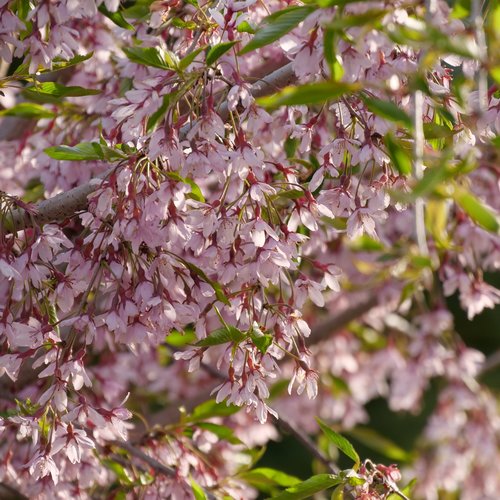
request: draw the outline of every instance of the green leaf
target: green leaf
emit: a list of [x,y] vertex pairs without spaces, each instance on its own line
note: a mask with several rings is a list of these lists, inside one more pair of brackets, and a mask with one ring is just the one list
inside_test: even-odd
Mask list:
[[171,331],[165,338],[165,342],[170,345],[176,347],[181,347],[196,341],[196,336],[193,330],[187,329],[186,331],[180,332],[176,330]]
[[238,343],[245,339],[246,335],[238,329],[228,324],[228,328],[224,327],[216,330],[212,332],[205,338],[199,341],[194,345],[201,347],[206,347],[218,345],[230,342]]
[[41,73],[52,72],[62,70],[74,66],[83,62],[91,58],[95,53],[91,52],[83,55],[78,55],[67,61],[65,61],[60,58],[55,58],[52,62],[52,68],[44,69],[40,71]]
[[313,12],[315,11],[315,7],[309,6],[294,6],[289,8],[279,11],[264,19],[262,24],[257,31],[254,37],[238,54],[242,55],[252,51],[270,44],[279,39],[289,32]]
[[401,145],[391,134],[387,134],[384,138],[384,142],[387,148],[387,151],[392,162],[400,174],[406,176],[410,174],[412,170],[412,164],[411,157],[405,149]]
[[178,66],[181,71],[184,71],[194,60],[198,54],[204,50],[205,50],[206,46],[205,45],[197,48],[180,60]]
[[239,40],[224,42],[211,47],[207,50],[206,61],[207,66],[210,66],[217,61],[220,57],[231,49],[235,44],[239,42]]
[[302,482],[300,479],[294,476],[289,475],[281,471],[270,468],[257,468],[252,470],[240,473],[238,477],[247,483],[262,491],[269,491],[273,486],[289,487],[294,486]]
[[19,103],[12,107],[4,110],[0,111],[0,116],[16,116],[24,118],[35,118],[39,119],[44,118],[53,118],[56,116],[55,113],[42,106],[38,104],[26,103]]
[[234,435],[234,430],[226,426],[209,422],[201,422],[196,424],[199,428],[211,432],[221,439],[235,445],[243,444],[241,440]]
[[318,417],[316,419],[322,430],[328,439],[341,451],[355,462],[356,469],[360,464],[360,458],[351,443],[344,437],[333,430],[322,421]]
[[243,21],[237,26],[236,30],[240,33],[246,33],[255,34],[256,32],[255,28],[252,27],[247,21]]
[[60,101],[60,98],[69,97],[76,97],[81,96],[96,95],[101,93],[101,91],[96,89],[88,89],[78,86],[65,86],[55,82],[45,82],[25,88],[21,93],[28,99],[40,102],[56,103]]
[[131,6],[126,8],[122,11],[125,17],[133,19],[143,20],[149,16],[151,12],[150,7],[154,0],[136,0]]
[[160,53],[156,48],[150,47],[133,47],[129,48],[122,48],[129,60],[135,63],[147,66],[163,69],[172,69],[166,62]]
[[96,142],[79,143],[75,146],[65,146],[65,145],[46,148],[44,151],[49,157],[59,160],[78,161],[89,161],[93,160],[114,161],[125,159],[126,155],[117,150],[102,145]]
[[118,26],[125,29],[134,31],[136,29],[131,24],[127,22],[123,15],[120,11],[110,12],[106,7],[105,3],[102,3],[98,8],[99,12],[100,12]]
[[313,0],[319,7],[326,8],[334,6],[344,6],[350,3],[360,2],[358,1],[360,0]]
[[456,186],[454,190],[453,197],[455,201],[473,221],[485,230],[498,234],[500,229],[499,216],[493,212],[490,208],[485,205],[469,191],[461,187]]
[[269,334],[264,334],[261,332],[256,332],[255,329],[252,329],[250,336],[254,344],[259,350],[263,354],[265,354],[275,338]]
[[424,196],[430,193],[445,179],[450,176],[450,171],[444,166],[438,166],[431,168],[427,168],[424,172],[423,178],[416,184],[411,193],[413,199]]
[[329,27],[330,28],[324,28],[324,39],[323,37],[324,53],[325,59],[329,65],[330,69],[331,76],[334,81],[339,81],[343,77],[344,71],[340,58],[335,53],[335,44],[336,34],[335,30]]
[[357,427],[348,431],[349,435],[357,440],[364,445],[373,450],[380,453],[389,459],[401,462],[407,462],[411,459],[411,455],[389,439],[381,435],[371,428],[365,427]]
[[376,115],[391,121],[399,123],[411,129],[413,126],[411,118],[408,114],[392,102],[379,99],[374,99],[365,97],[361,97],[368,109]]
[[162,119],[166,112],[170,104],[172,97],[176,94],[167,94],[163,96],[162,105],[150,116],[148,118],[147,122],[146,129],[148,133],[152,131],[155,127],[158,122]]
[[117,476],[117,478],[121,484],[130,485],[134,484],[133,478],[128,470],[126,469],[120,464],[111,459],[105,458],[100,461]]
[[214,398],[205,402],[194,408],[190,416],[188,416],[186,420],[189,422],[197,422],[206,420],[210,418],[217,417],[228,416],[238,412],[241,408],[233,405],[229,406],[224,403],[217,403]]
[[336,99],[348,93],[356,92],[361,89],[360,84],[336,82],[322,82],[307,84],[299,86],[290,86],[273,95],[264,97],[257,99],[257,103],[265,108],[272,109],[281,106],[319,104]]
[[206,500],[207,498],[206,494],[205,493],[199,484],[192,478],[190,478],[190,482],[195,500]]
[[386,15],[388,11],[387,10],[373,9],[360,14],[348,15],[341,15],[333,19],[330,23],[326,25],[327,29],[332,29],[337,32],[341,32],[352,27],[361,26],[369,23],[372,28],[377,21],[378,21]]
[[[226,305],[231,305],[225,294],[221,285],[215,281],[210,279],[201,269],[188,261],[181,259],[185,266],[192,272],[202,278],[205,282],[209,283],[214,290],[216,296],[218,300]],[[190,183],[186,180],[183,180],[183,182]],[[168,173],[169,176],[172,173]]]
[[299,500],[310,497],[315,494],[337,485],[343,481],[338,476],[330,474],[318,474],[296,485],[291,486],[279,495],[272,497],[275,500]]

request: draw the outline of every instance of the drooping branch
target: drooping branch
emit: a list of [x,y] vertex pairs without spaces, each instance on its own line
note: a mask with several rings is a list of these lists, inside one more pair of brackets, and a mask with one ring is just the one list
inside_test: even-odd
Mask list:
[[[17,227],[29,227],[35,224],[41,224],[61,221],[86,209],[88,204],[88,197],[116,167],[112,167],[98,177],[93,179],[87,183],[38,203],[34,208],[34,213],[30,214],[22,208],[13,211],[8,230],[12,230],[10,226]],[[288,63],[251,85],[250,92],[255,98],[270,94],[294,82],[295,78],[292,63]],[[217,112],[223,120],[227,119],[229,114],[228,103],[224,101]],[[191,123],[181,128],[179,135],[182,141],[195,124]]]

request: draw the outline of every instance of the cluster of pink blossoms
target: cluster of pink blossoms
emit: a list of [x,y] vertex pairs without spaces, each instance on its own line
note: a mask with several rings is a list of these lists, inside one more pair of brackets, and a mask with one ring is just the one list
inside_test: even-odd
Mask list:
[[[347,430],[369,419],[364,406],[375,397],[386,397],[393,411],[416,411],[432,377],[445,381],[439,402],[425,432],[426,443],[413,469],[423,498],[434,498],[433,491],[462,489],[468,498],[483,498],[500,487],[489,466],[500,459],[498,416],[491,394],[476,381],[484,356],[459,340],[443,297],[457,293],[470,318],[500,303],[500,291],[485,281],[484,272],[500,268],[499,234],[478,225],[457,198],[431,199],[427,255],[420,255],[416,244],[411,173],[397,168],[387,137],[407,152],[415,141],[406,119],[414,113],[412,91],[417,82],[426,87],[422,120],[431,137],[425,144],[424,163],[432,171],[446,154],[462,184],[494,214],[500,212],[498,168],[487,155],[487,144],[500,133],[500,103],[494,88],[487,96],[487,109],[476,117],[477,92],[458,102],[452,84],[458,66],[471,81],[478,70],[472,57],[444,52],[422,74],[421,65],[428,47],[397,41],[407,30],[419,32],[423,8],[402,1],[353,2],[343,7],[315,8],[278,41],[242,56],[237,54],[253,37],[252,30],[271,13],[289,7],[305,8],[301,1],[138,2],[119,11],[119,1],[34,1],[24,10],[24,2],[0,0],[0,60],[5,68],[0,104],[14,110],[28,99],[22,83],[52,81],[65,86],[99,91],[43,100],[30,122],[11,115],[0,118],[0,371],[0,481],[33,498],[87,498],[114,493],[117,480],[148,498],[192,498],[193,480],[214,495],[253,498],[257,492],[235,473],[251,463],[247,448],[278,437],[269,417],[283,415],[312,434],[317,431],[314,414]],[[353,20],[333,42],[342,83],[362,86],[366,93],[349,93],[317,105],[267,106],[255,97],[266,80],[271,94],[281,89],[274,70],[289,72],[286,84],[315,84],[333,75],[324,43],[329,28],[344,17]],[[40,224],[32,201],[86,185],[94,178],[86,209]],[[191,407],[212,395],[216,400],[248,411],[201,424],[190,420],[186,433],[171,408]],[[431,23],[445,35],[475,43],[463,23],[453,18],[445,1],[438,1]],[[322,323],[359,303],[371,304],[357,314],[357,327],[327,337],[318,334]],[[82,161],[61,160],[47,149],[92,142],[95,153]],[[359,472],[364,478],[400,480],[397,472],[376,467]],[[239,437],[230,442],[216,432],[223,421]],[[207,47],[224,47],[221,56],[207,66]],[[432,298],[423,297],[429,271],[435,273]],[[126,460],[115,449],[123,442],[136,446]],[[368,485],[358,491],[358,498],[379,498]],[[144,430],[136,415],[166,429]],[[377,13],[378,29],[368,26],[367,13]],[[274,396],[284,379],[290,395]],[[22,224],[11,224],[18,211],[26,212]],[[454,421],[457,434],[439,432]],[[488,460],[479,455],[488,441]],[[141,452],[165,469],[144,461]]]

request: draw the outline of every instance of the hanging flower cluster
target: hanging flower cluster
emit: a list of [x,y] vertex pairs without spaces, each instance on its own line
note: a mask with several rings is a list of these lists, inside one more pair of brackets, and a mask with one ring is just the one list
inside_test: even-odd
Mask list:
[[[487,88],[487,40],[492,47],[500,42],[493,28],[500,15],[498,7],[485,22],[480,12],[471,13],[473,24],[441,0],[426,6],[406,1],[134,1],[0,1],[0,277],[0,483],[30,498],[223,498],[256,498],[261,475],[275,487],[301,488],[293,477],[252,468],[257,458],[251,449],[277,437],[276,425],[287,416],[291,425],[317,434],[315,415],[345,431],[369,420],[365,404],[383,396],[393,411],[417,411],[430,380],[440,378],[444,384],[425,432],[425,445],[407,473],[418,477],[417,495],[436,499],[434,491],[461,491],[469,498],[484,498],[500,488],[490,464],[500,460],[498,414],[492,394],[477,381],[485,355],[465,345],[455,332],[445,298],[456,293],[469,319],[500,302],[500,292],[484,275],[500,269],[498,145],[500,114],[498,87]],[[357,463],[349,473],[317,475],[317,492],[336,485],[357,498],[385,498],[398,490],[399,469],[354,458],[339,436],[335,444]]]

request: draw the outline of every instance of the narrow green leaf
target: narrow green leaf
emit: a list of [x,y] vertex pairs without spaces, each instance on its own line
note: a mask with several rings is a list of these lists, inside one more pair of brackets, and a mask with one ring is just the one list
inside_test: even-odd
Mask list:
[[127,485],[132,485],[134,482],[132,477],[129,471],[122,465],[118,463],[111,459],[106,458],[101,460],[102,463],[115,474],[120,483]]
[[0,116],[16,116],[24,118],[35,118],[39,119],[44,118],[55,118],[55,113],[49,110],[43,106],[38,104],[28,103],[19,103],[12,107],[4,110],[0,111]]
[[46,148],[44,151],[49,157],[59,160],[78,161],[103,160],[110,161],[117,161],[126,158],[126,155],[117,150],[102,145],[96,142],[89,143],[81,143],[74,146],[65,146],[65,145]]
[[289,32],[313,12],[315,11],[315,7],[309,6],[294,6],[277,12],[265,19],[253,38],[238,54],[242,55],[265,46],[279,39]]
[[361,26],[369,23],[372,28],[374,24],[387,14],[388,10],[372,9],[361,14],[347,15],[342,15],[338,16],[325,26],[329,29],[333,29],[334,31],[341,32],[352,27]]
[[152,131],[155,127],[158,122],[162,119],[168,109],[172,98],[175,94],[167,94],[163,96],[162,105],[150,116],[148,118],[147,122],[146,129],[148,133]]
[[132,47],[128,48],[123,48],[124,52],[129,59],[131,61],[138,64],[149,66],[162,69],[172,69],[167,64],[157,49],[152,47]]
[[206,57],[206,65],[210,66],[217,61],[220,57],[231,49],[235,44],[239,42],[239,39],[234,41],[224,42],[211,47],[208,49]]
[[192,63],[198,54],[204,50],[205,50],[206,46],[205,45],[197,48],[180,60],[178,65],[180,70],[183,71]]
[[257,335],[253,330],[250,336],[254,345],[255,345],[262,354],[265,354],[272,343],[274,338],[271,334],[265,334]]
[[300,483],[287,488],[284,492],[273,497],[273,500],[299,500],[309,498],[313,495],[320,492],[337,485],[343,481],[338,476],[330,474],[319,474],[313,476],[306,480]]
[[167,334],[165,339],[165,343],[175,347],[181,347],[196,341],[196,336],[193,330],[185,330],[182,332],[176,331],[178,330],[174,330]]
[[238,476],[240,479],[262,491],[269,491],[273,486],[290,487],[301,483],[300,479],[294,476],[289,475],[281,471],[270,468],[266,468],[262,467],[241,473]]
[[186,420],[189,422],[196,422],[203,421],[215,417],[232,415],[240,410],[240,407],[234,406],[228,406],[224,403],[217,403],[215,399],[211,399],[194,408],[190,416],[188,416]]
[[[214,291],[218,300],[226,305],[230,305],[229,301],[225,295],[223,289],[221,285],[208,277],[201,269],[188,261],[182,260],[182,261],[190,271],[194,273],[200,277],[206,282],[210,284]],[[186,180],[183,180],[183,182],[190,183]],[[170,176],[170,172],[168,175]]]
[[256,33],[256,29],[251,26],[247,21],[243,21],[237,26],[236,30],[240,33],[247,33],[254,34]]
[[190,482],[195,500],[205,500],[208,498],[207,497],[201,486],[197,483],[194,479],[190,478]]
[[392,441],[384,436],[381,435],[371,428],[365,427],[357,427],[348,431],[349,435],[371,449],[382,454],[388,458],[400,462],[406,462],[411,459],[411,455]]
[[411,129],[413,126],[411,118],[408,114],[392,102],[379,99],[374,99],[365,97],[361,97],[368,109],[376,115],[391,121],[399,123]]
[[322,421],[318,417],[316,419],[322,430],[326,436],[336,447],[355,462],[355,466],[358,467],[361,461],[359,456],[350,442],[344,437],[333,430]]
[[22,93],[27,99],[40,102],[56,103],[60,101],[60,98],[69,97],[75,97],[101,94],[101,91],[96,89],[88,89],[78,86],[66,86],[53,82],[44,82],[39,84],[25,88]]
[[358,1],[360,0],[315,0],[314,3],[316,3],[319,7],[326,8],[334,6],[344,6],[350,3],[360,2]]
[[485,205],[469,191],[464,188],[455,186],[453,197],[456,203],[468,214],[471,219],[481,227],[486,230],[498,234],[500,229],[500,225],[499,216],[493,212],[490,208]]
[[201,347],[206,347],[218,345],[227,343],[232,342],[239,343],[246,337],[245,334],[238,329],[234,327],[229,325],[227,328],[225,327],[216,330],[212,332],[205,338],[199,341],[194,345]]
[[391,160],[393,164],[396,168],[400,174],[406,176],[410,174],[412,170],[412,165],[411,156],[391,134],[387,134],[384,138],[384,142],[387,148],[388,153]]
[[123,15],[120,11],[110,12],[106,7],[105,3],[102,3],[98,8],[99,12],[100,12],[118,26],[125,29],[134,31],[134,26],[127,22]]
[[257,103],[265,108],[272,109],[281,106],[319,104],[336,99],[346,94],[360,90],[360,85],[355,83],[345,83],[344,82],[322,82],[307,84],[299,86],[290,86],[273,95],[264,97],[257,99]]
[[65,69],[79,64],[89,59],[93,56],[94,52],[87,53],[89,54],[78,55],[67,61],[65,61],[59,58],[55,58],[52,63],[52,68],[42,70],[43,73],[57,71]]
[[195,425],[204,430],[211,432],[221,439],[235,445],[242,444],[241,440],[234,435],[234,430],[226,426],[209,422],[200,422]]
[[444,166],[437,166],[439,167],[427,168],[424,172],[423,178],[416,184],[411,193],[412,199],[424,196],[430,193],[445,179],[450,176],[450,171]]

